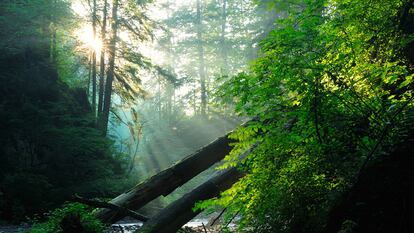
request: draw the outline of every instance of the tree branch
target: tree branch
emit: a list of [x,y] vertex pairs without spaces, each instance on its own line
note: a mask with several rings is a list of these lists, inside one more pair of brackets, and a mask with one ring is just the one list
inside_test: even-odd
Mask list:
[[114,210],[128,216],[140,221],[146,222],[149,218],[129,209],[115,204],[101,201],[93,199],[87,199],[76,194],[71,198],[75,201],[84,204],[98,208],[104,208]]

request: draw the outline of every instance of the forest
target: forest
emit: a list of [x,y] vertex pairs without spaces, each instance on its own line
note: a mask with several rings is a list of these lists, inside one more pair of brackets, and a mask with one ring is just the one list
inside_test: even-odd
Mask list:
[[414,233],[414,224],[411,211],[414,207],[414,97],[414,0],[49,0],[0,0],[0,233],[226,233],[235,232],[258,233]]

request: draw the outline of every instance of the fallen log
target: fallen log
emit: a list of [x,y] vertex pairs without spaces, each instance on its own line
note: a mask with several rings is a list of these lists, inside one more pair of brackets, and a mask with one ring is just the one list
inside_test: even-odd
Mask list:
[[173,202],[145,223],[141,228],[136,231],[136,233],[175,233],[185,224],[202,211],[199,210],[193,211],[194,204],[199,201],[210,199],[219,196],[219,194],[229,188],[243,176],[243,173],[236,168],[233,167],[226,170],[220,171],[212,178],[177,200]]
[[[217,162],[221,160],[230,152],[232,148],[230,145],[234,140],[228,138],[230,132],[224,136],[217,139],[208,145],[202,148],[193,154],[185,158],[171,167],[155,175],[126,192],[122,194],[109,202],[117,206],[121,206],[132,210],[136,210],[142,207],[149,202],[161,195],[165,196],[173,191],[203,171],[207,169]],[[124,212],[114,209],[102,208],[95,211],[95,216],[103,222],[108,223],[113,223],[121,219],[126,216]]]

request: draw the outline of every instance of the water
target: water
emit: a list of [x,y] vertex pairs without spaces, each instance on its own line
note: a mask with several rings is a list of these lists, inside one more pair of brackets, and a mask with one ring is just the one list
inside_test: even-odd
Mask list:
[[[132,222],[130,223],[125,223],[113,224],[112,227],[111,233],[132,233],[144,224],[141,222]],[[205,225],[207,225],[208,221],[208,219],[194,219],[192,220],[183,226],[183,228],[190,228],[195,230],[204,228],[203,227],[203,223]]]
[[30,227],[31,226],[26,225],[22,225],[18,226],[14,225],[9,225],[7,226],[0,226],[0,233],[15,233],[27,231]]
[[[135,232],[138,228],[142,226],[144,224],[141,222],[119,222],[121,223],[114,224],[111,226],[111,230],[107,233],[131,233]],[[204,233],[203,223],[205,227],[208,223],[208,219],[204,219],[200,218],[201,219],[194,219],[189,222],[182,227],[185,228],[189,228],[193,230],[195,232],[200,232]],[[20,231],[27,231],[31,227],[27,225],[15,226],[10,226],[12,225],[8,226],[0,226],[0,233],[17,233]],[[235,224],[229,224],[230,229],[235,228]],[[209,227],[208,232],[218,232],[211,228],[210,229]]]
[[[144,224],[141,222],[133,222],[129,223],[125,223],[113,224],[110,233],[132,233],[141,227]],[[191,232],[194,232],[205,233],[204,228],[207,224],[208,223],[208,219],[194,219],[189,222],[182,227],[184,228],[191,229]],[[213,227],[206,227],[208,232],[211,233],[222,232],[220,231],[221,227],[220,226],[217,226]],[[236,229],[236,225],[232,223],[231,222],[228,226],[228,227],[232,232]]]

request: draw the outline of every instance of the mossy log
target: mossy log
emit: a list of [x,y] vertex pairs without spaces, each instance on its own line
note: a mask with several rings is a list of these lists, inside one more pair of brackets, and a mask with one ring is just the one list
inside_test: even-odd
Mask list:
[[233,167],[222,171],[217,172],[215,176],[199,186],[179,199],[173,202],[145,223],[140,229],[135,232],[140,233],[175,233],[185,224],[202,211],[199,210],[193,211],[193,208],[196,202],[213,198],[219,196],[219,194],[229,188],[243,176],[242,172]]
[[[203,171],[207,169],[217,162],[223,159],[232,149],[230,145],[234,140],[228,138],[230,133],[217,139],[211,143],[167,169],[155,175],[126,192],[122,194],[110,201],[113,205],[124,207],[133,210],[137,210],[156,198],[161,195],[165,196],[173,191]],[[114,209],[103,208],[96,211],[96,217],[106,223],[113,223],[125,217],[125,212]]]

